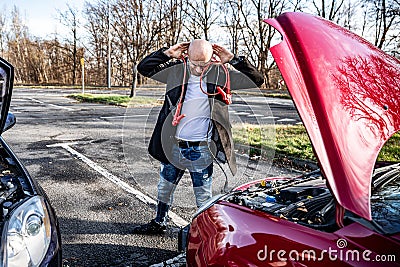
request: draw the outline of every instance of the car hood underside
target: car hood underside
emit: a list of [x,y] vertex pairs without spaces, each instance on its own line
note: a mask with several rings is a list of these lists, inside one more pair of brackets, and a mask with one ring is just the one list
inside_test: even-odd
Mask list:
[[303,13],[285,13],[274,19],[265,20],[282,34],[282,42],[270,49],[286,83],[309,135],[323,172],[338,203],[343,207],[371,221],[370,199],[372,174],[377,156],[384,143],[396,132],[400,129],[400,105],[399,101],[400,79],[400,61],[386,54],[361,38],[329,21]]

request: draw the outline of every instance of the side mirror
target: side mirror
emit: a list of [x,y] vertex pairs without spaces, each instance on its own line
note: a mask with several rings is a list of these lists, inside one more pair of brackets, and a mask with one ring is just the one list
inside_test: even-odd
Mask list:
[[16,118],[14,114],[9,112],[7,116],[7,118],[4,126],[3,131],[4,132],[8,130],[13,127],[16,123]]

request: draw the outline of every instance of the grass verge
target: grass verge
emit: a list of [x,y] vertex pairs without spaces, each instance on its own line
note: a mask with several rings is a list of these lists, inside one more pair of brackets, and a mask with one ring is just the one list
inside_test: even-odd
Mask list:
[[[317,161],[312,148],[311,143],[303,125],[277,125],[273,126],[269,125],[262,126],[249,124],[234,124],[232,129],[234,142],[243,145],[250,146],[250,156],[257,155],[261,155],[262,150],[268,153],[274,150],[277,155],[291,157],[306,160]],[[79,101],[84,102],[100,103],[128,107],[151,107],[163,104],[152,97],[137,96],[132,98],[126,96],[107,94],[73,94],[67,96]],[[378,156],[378,161],[400,161],[400,132],[392,136],[381,150]]]
[[104,104],[114,105],[126,107],[151,107],[161,105],[161,103],[154,98],[150,97],[138,96],[130,98],[129,96],[125,96],[113,94],[71,94],[66,97],[72,98],[81,102],[99,103]]
[[[253,148],[249,151],[255,155],[260,155],[260,151],[270,151],[274,149],[276,154],[283,156],[291,157],[306,160],[316,161],[309,138],[303,125],[277,125],[273,126],[269,125],[264,126],[260,126],[248,124],[235,124],[232,129],[234,142],[243,145],[247,145]],[[378,161],[400,161],[400,131],[390,138],[381,150],[378,156]]]
[[243,96],[245,95],[250,96],[260,96],[276,98],[288,99],[292,99],[290,95],[288,93],[270,92],[267,90],[261,90],[257,92],[253,92],[244,90],[239,90],[241,91],[234,91],[231,93],[236,95]]
[[263,95],[266,97],[278,98],[287,99],[292,99],[290,95],[289,94],[279,93],[267,93]]

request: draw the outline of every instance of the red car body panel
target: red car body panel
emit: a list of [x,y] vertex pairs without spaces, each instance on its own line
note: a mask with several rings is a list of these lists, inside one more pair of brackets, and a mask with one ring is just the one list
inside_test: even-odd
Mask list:
[[[357,222],[332,233],[320,232],[301,225],[260,212],[226,202],[220,201],[194,219],[191,225],[191,231],[187,253],[187,266],[331,266],[378,266],[377,262],[373,261],[376,255],[395,255],[397,260],[400,256],[399,242],[375,233]],[[394,262],[385,262],[385,266],[399,266]],[[340,247],[338,240],[346,240],[344,247]],[[355,250],[359,251],[358,258],[352,254]],[[367,251],[365,257],[365,261],[362,255],[363,251]]]
[[303,13],[286,13],[274,19],[265,20],[282,34],[283,41],[270,49],[282,74],[299,113],[307,130],[322,169],[339,204],[351,211],[371,221],[370,198],[372,172],[377,156],[384,143],[396,132],[400,129],[400,61],[386,54],[356,35],[329,21]]

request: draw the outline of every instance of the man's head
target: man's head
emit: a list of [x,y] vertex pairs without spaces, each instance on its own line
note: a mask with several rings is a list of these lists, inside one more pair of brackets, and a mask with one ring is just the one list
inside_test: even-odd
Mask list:
[[190,70],[192,75],[199,76],[200,76],[205,66],[207,66],[211,60],[213,53],[213,49],[212,45],[208,41],[201,39],[194,39],[190,44],[188,50],[189,64]]

